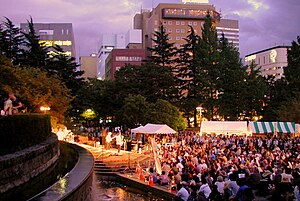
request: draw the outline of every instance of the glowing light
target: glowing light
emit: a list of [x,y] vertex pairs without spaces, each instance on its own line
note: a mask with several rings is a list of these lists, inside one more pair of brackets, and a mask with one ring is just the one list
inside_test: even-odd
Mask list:
[[275,50],[271,50],[270,55],[270,61],[274,63],[275,61],[276,63],[277,51]]

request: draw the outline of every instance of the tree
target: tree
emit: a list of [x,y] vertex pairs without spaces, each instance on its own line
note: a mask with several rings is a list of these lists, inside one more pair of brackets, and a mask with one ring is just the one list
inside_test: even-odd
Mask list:
[[295,98],[290,100],[286,102],[285,102],[280,106],[278,110],[276,110],[278,116],[280,121],[286,121],[300,123],[300,100],[299,98]]
[[148,112],[149,106],[148,107],[149,103],[146,100],[146,98],[140,95],[131,95],[127,97],[126,96],[124,105],[122,108],[119,112],[119,116],[120,120],[118,121],[122,122],[122,124],[127,126],[128,127],[136,127],[140,125],[144,125],[147,123],[146,120],[146,116]]
[[8,58],[12,59],[13,63],[13,64],[18,65],[23,52],[20,46],[21,46],[22,43],[24,38],[22,34],[21,33],[19,28],[15,26],[9,18],[5,18],[6,20],[2,25],[0,29],[0,48],[2,52],[2,54],[6,56]]
[[296,94],[300,93],[300,36],[297,37],[297,42],[295,41],[292,42],[292,45],[290,49],[288,49],[287,53],[288,65],[285,69],[284,71],[285,79],[287,80],[288,86],[291,91],[291,95],[292,93],[295,98],[295,94]]
[[145,63],[140,66],[126,65],[116,72],[115,79],[116,85],[119,89],[118,91],[122,94],[123,98],[124,98],[130,94],[133,95],[141,95],[145,97],[148,102],[154,102],[158,99],[170,100],[176,92],[175,83],[171,70],[164,67],[160,66],[150,63]]
[[196,126],[197,122],[196,121],[196,117],[197,113],[196,108],[200,102],[197,101],[196,82],[196,66],[197,64],[195,59],[197,42],[199,37],[195,32],[192,26],[190,26],[189,35],[184,39],[186,44],[183,44],[181,49],[178,51],[177,66],[176,65],[177,70],[176,74],[177,82],[176,82],[179,89],[179,95],[178,100],[176,104],[180,109],[183,113],[183,115],[187,120],[190,126],[190,122],[189,117],[194,113],[194,125]]
[[212,22],[212,19],[208,14],[202,29],[202,35],[199,39],[198,46],[195,57],[198,63],[197,66],[196,84],[197,90],[200,94],[199,95],[202,101],[202,105],[207,111],[206,115],[208,119],[212,119],[218,107],[217,103],[218,93],[218,87],[217,83],[220,78],[220,67],[219,63],[220,57],[218,49],[219,47],[216,29]]
[[83,81],[83,77],[82,79],[81,76],[84,72],[82,71],[78,71],[77,68],[79,66],[76,62],[74,57],[69,57],[65,55],[65,51],[59,46],[55,46],[54,49],[55,51],[52,53],[51,58],[48,62],[47,66],[45,68],[51,76],[52,75],[56,75],[61,79],[71,91],[72,95],[76,94],[77,89],[79,89]]
[[225,37],[223,33],[220,39],[220,44],[219,48],[220,54],[220,59],[219,63],[220,69],[220,77],[217,82],[218,94],[218,104],[219,104],[218,108],[220,115],[225,117],[226,120],[238,120],[239,115],[243,112],[244,107],[245,103],[241,100],[243,100],[242,94],[245,94],[246,90],[246,84],[244,80],[246,79],[246,73],[243,67],[239,54],[238,50],[234,47],[232,43],[229,43]]
[[41,106],[46,106],[51,107],[50,113],[52,118],[56,121],[63,122],[65,113],[69,105],[71,98],[69,91],[62,82],[58,78],[54,76],[50,76],[44,71],[38,68],[29,67],[17,68],[12,65],[12,63],[3,57],[1,57],[0,62],[0,68],[1,76],[9,76],[10,79],[5,78],[1,80],[0,85],[2,90],[6,92],[13,92],[20,95],[22,103],[26,103],[26,105],[28,112],[40,112],[39,110]]
[[24,53],[24,59],[22,62],[22,66],[26,66],[37,67],[44,69],[46,69],[46,66],[49,58],[47,52],[48,52],[48,48],[43,46],[43,44],[40,44],[39,40],[39,36],[36,34],[32,18],[29,19],[31,20],[27,20],[29,31],[28,33],[22,32],[25,38],[25,40],[24,44],[26,48],[26,49]]
[[172,128],[178,131],[184,129],[185,127],[184,119],[181,114],[177,108],[167,101],[158,99],[156,103],[151,103],[149,109],[148,108],[149,113],[145,115],[147,115],[147,122],[159,124],[166,124]]
[[263,113],[263,109],[267,99],[266,95],[268,90],[268,85],[265,78],[260,74],[260,70],[254,62],[252,62],[250,66],[248,68],[248,74],[245,80],[244,80],[246,85],[246,89],[242,95],[244,104],[244,113],[245,117],[251,119],[255,116],[264,114]]
[[172,68],[174,61],[174,57],[177,53],[177,48],[175,47],[175,43],[170,43],[169,40],[169,35],[166,31],[163,25],[161,24],[159,28],[159,31],[155,31],[154,34],[154,38],[151,40],[155,43],[154,47],[150,47],[146,48],[151,52],[151,55],[148,57],[150,61],[151,62],[157,65],[165,67]]

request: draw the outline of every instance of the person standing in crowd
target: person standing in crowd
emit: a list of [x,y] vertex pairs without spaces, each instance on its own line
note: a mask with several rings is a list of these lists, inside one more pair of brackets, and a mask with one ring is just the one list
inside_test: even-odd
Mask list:
[[110,132],[108,132],[105,139],[106,141],[106,149],[108,149],[109,151],[111,144],[111,142],[113,138],[112,137],[112,133]]
[[178,185],[177,183],[177,189],[179,189],[176,195],[176,199],[174,200],[179,201],[187,201],[189,197],[189,193],[186,188],[185,188],[183,184],[179,183]]
[[115,136],[116,140],[116,144],[118,149],[118,153],[120,153],[121,148],[123,144],[124,135],[123,137],[120,131],[118,131],[118,133],[116,137]]

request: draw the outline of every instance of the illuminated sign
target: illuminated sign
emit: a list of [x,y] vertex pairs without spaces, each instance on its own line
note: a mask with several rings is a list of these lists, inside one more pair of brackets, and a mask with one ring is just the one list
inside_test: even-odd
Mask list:
[[271,50],[269,57],[270,55],[270,62],[274,63],[275,61],[276,63],[277,51],[275,50]]
[[245,62],[250,62],[256,59],[256,55],[251,55],[247,57],[245,57]]
[[115,60],[118,61],[138,61],[136,62],[142,61],[142,57],[134,56],[128,56],[130,57],[126,56],[116,56]]
[[204,3],[208,4],[210,2],[207,0],[182,0],[182,3],[186,4],[187,3]]
[[166,9],[162,9],[162,17],[165,18],[175,18],[194,19],[205,19],[207,15],[209,15],[215,20],[220,20],[220,15],[218,12],[210,10],[193,9],[189,9],[171,8],[164,8]]
[[39,43],[42,47],[43,46],[50,47],[55,45],[64,46],[70,46],[72,45],[72,41],[66,40],[67,41],[63,41],[57,40],[59,41],[47,40],[40,40]]
[[73,54],[69,51],[63,52],[58,53],[53,51],[49,51],[47,54],[51,57],[59,55],[63,55],[71,57],[72,55]]

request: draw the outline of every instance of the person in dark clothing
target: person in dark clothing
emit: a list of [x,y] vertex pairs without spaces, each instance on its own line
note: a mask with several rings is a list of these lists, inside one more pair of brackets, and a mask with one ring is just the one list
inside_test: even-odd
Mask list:
[[12,109],[12,113],[15,114],[19,113],[23,108],[23,104],[22,103],[18,97],[16,97],[14,93],[9,93],[9,97],[12,102],[12,107],[13,105]]

